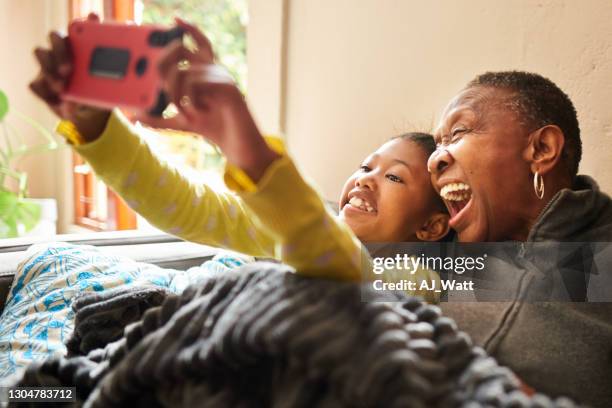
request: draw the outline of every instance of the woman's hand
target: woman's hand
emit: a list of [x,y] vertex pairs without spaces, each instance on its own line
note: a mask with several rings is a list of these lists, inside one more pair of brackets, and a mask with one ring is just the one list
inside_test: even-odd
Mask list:
[[[29,85],[31,90],[48,105],[48,106],[59,118],[69,120],[74,124],[86,141],[95,140],[104,130],[110,111],[79,104],[62,100],[61,95],[65,89],[73,69],[68,39],[56,32],[51,32],[49,36],[50,48],[38,47],[33,51],[40,67],[40,71],[37,77]],[[94,13],[87,18],[95,20],[99,19]]]
[[197,48],[195,52],[190,51],[179,40],[169,46],[160,61],[159,68],[165,91],[178,110],[178,115],[166,119],[140,115],[136,117],[142,122],[153,127],[174,129],[198,133],[220,147],[229,162],[241,168],[255,181],[259,180],[268,166],[279,156],[268,147],[257,128],[242,94],[227,71],[223,67],[214,64],[214,55],[211,44],[204,34],[194,26],[177,18],[177,25],[185,30],[195,41]]

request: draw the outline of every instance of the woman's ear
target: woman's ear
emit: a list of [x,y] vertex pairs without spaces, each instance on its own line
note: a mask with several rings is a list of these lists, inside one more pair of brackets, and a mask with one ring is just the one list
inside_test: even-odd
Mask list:
[[565,137],[562,130],[557,125],[546,125],[530,134],[528,147],[525,151],[524,156],[527,161],[531,163],[531,169],[532,173],[539,172],[542,176],[554,168],[561,159],[563,149],[565,142]]
[[421,228],[416,233],[417,238],[422,241],[438,241],[442,239],[449,231],[449,215],[445,213],[441,212],[437,212],[430,217]]

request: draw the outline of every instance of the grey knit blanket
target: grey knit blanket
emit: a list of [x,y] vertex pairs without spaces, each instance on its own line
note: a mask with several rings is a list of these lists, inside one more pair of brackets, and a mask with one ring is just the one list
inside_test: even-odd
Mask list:
[[[149,287],[130,293],[120,290],[101,295],[87,295],[74,305],[77,315],[75,334],[69,343],[71,355],[47,360],[30,366],[18,382],[19,386],[76,386],[79,405],[90,407],[122,406],[139,407],[432,407],[573,407],[574,403],[564,398],[551,399],[539,394],[530,397],[519,390],[519,382],[509,369],[500,366],[481,349],[473,346],[468,335],[458,330],[452,319],[442,316],[439,308],[399,294],[384,298],[385,302],[362,302],[361,285],[298,277],[288,267],[258,262],[229,273],[213,274],[178,297]],[[370,299],[380,295],[372,292]]]

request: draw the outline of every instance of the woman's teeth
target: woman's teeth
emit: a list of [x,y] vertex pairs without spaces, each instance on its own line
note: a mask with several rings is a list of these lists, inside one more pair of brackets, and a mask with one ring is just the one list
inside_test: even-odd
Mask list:
[[354,207],[358,208],[364,211],[370,212],[374,212],[374,208],[367,202],[357,197],[353,197],[349,200],[349,204]]
[[463,183],[452,183],[446,185],[442,187],[440,191],[440,195],[444,200],[449,201],[464,201],[468,200],[471,196],[471,189],[467,184]]

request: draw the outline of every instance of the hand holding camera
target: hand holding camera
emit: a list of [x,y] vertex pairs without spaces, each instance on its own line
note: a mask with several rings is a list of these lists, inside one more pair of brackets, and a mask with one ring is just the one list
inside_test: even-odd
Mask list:
[[[136,119],[150,126],[198,133],[221,148],[229,162],[241,168],[255,181],[259,180],[267,167],[277,156],[267,145],[260,134],[242,95],[231,77],[223,67],[214,64],[214,52],[207,37],[194,26],[176,18],[176,28],[167,29],[162,27],[112,23],[100,23],[96,15],[90,15],[86,21],[76,21],[70,24],[69,37],[63,37],[57,33],[50,33],[51,49],[38,48],[34,51],[42,71],[29,87],[61,118],[72,121],[86,141],[93,141],[103,132],[112,107],[119,106],[131,110]],[[175,104],[178,112],[175,116],[164,118],[160,115],[170,101]],[[196,50],[187,48],[182,41],[183,34],[190,35],[196,44]]]
[[[34,50],[34,54],[40,66],[40,71],[38,75],[30,84],[30,89],[60,118],[72,121],[86,141],[95,140],[102,132],[110,114],[110,109],[95,108],[92,106],[78,103],[63,99],[62,95],[66,89],[73,73],[73,63],[68,38],[56,32],[51,32],[49,36],[50,48],[39,47]],[[97,21],[97,16],[91,14],[89,19]]]
[[175,42],[168,47],[159,61],[159,70],[163,87],[169,99],[178,109],[178,115],[166,119],[144,114],[137,117],[140,121],[153,127],[174,129],[197,133],[219,146],[230,163],[244,169],[253,180],[259,180],[266,168],[278,155],[269,149],[257,128],[242,94],[228,72],[221,66],[214,64],[214,53],[207,37],[196,27],[178,18],[176,24],[194,39],[197,49],[193,52],[180,42]]

